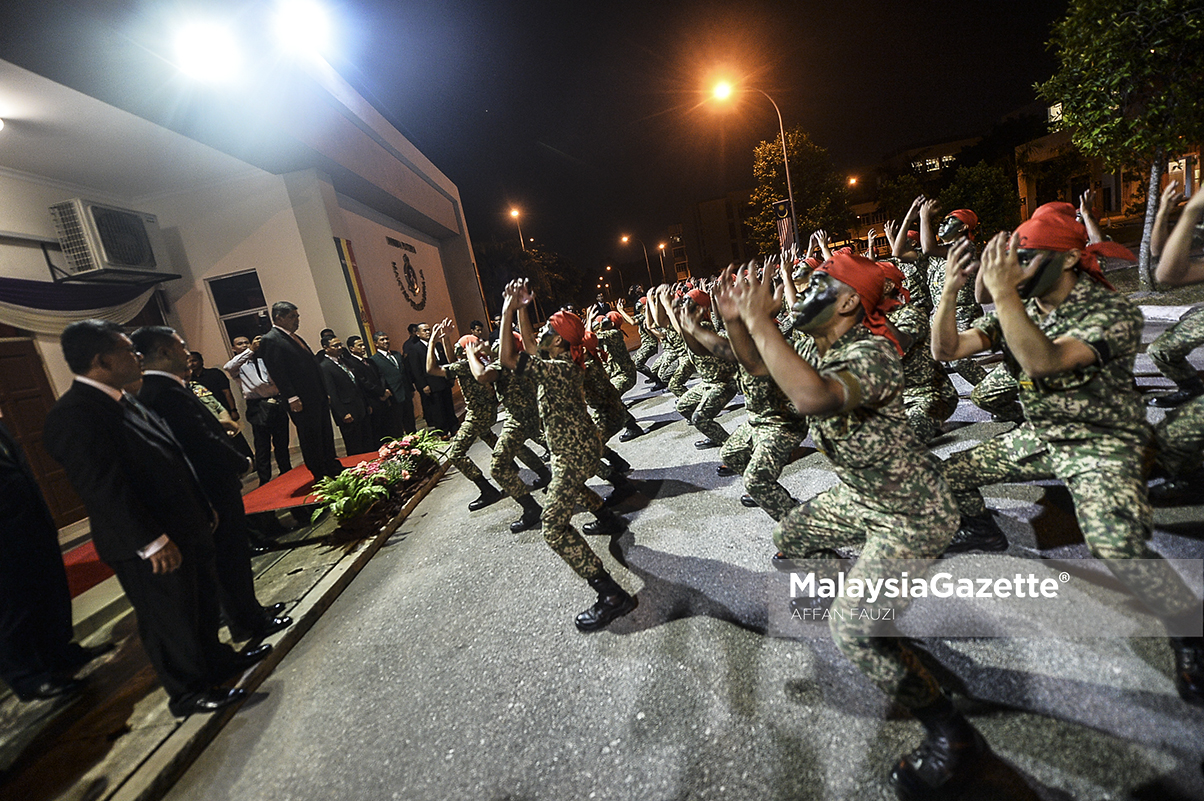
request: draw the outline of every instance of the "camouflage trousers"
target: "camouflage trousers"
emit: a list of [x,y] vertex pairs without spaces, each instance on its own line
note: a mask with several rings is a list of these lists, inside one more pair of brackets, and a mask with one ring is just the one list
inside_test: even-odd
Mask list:
[[1012,416],[1018,409],[1018,383],[1005,366],[1001,364],[990,371],[983,380],[974,386],[970,396],[970,401],[979,408],[992,414],[1004,417]]
[[769,420],[750,415],[723,444],[721,451],[722,463],[742,474],[746,491],[772,519],[781,521],[798,503],[778,480],[793,451],[807,434],[806,423],[790,423],[777,419]]
[[1046,449],[1018,459],[1016,452],[1032,452],[1035,434],[1028,423],[973,447],[953,454],[944,463],[944,472],[962,515],[974,516],[987,512],[979,487],[993,484],[1055,479],[1062,481],[1072,496],[1077,522],[1093,557],[1107,560],[1107,566],[1129,589],[1160,617],[1172,617],[1193,608],[1198,602],[1175,572],[1137,563],[1126,565],[1129,560],[1158,560],[1162,559],[1147,543],[1152,531],[1152,512],[1142,471],[1142,448],[1134,442],[1105,436],[1089,441],[1067,441],[1048,443]]
[[[775,529],[774,542],[785,555],[798,559],[819,557],[839,546],[860,550],[860,557],[845,578],[872,581],[900,576],[902,570],[896,560],[926,560],[940,556],[958,528],[957,510],[951,494],[946,488],[941,499],[944,513],[919,515],[889,514],[867,505],[859,495],[842,483],[793,510]],[[877,604],[855,598],[837,598],[829,612],[829,627],[838,649],[869,679],[900,705],[914,709],[934,703],[942,691],[935,677],[924,667],[902,638],[878,636],[885,614],[857,615],[856,609],[892,608],[901,614],[907,599],[878,599]],[[909,571],[914,576],[914,564]]]
[[637,380],[636,369],[627,369],[620,373],[611,374],[609,377],[612,384],[617,391],[620,397],[635,386]]
[[696,373],[696,368],[693,362],[687,357],[683,357],[679,361],[676,369],[668,380],[668,388],[674,395],[680,398],[686,393],[686,382]]
[[598,453],[583,453],[567,455],[553,454],[551,465],[552,479],[548,487],[541,519],[545,541],[578,575],[587,580],[594,578],[605,572],[602,561],[573,526],[571,520],[577,502],[581,501],[590,511],[596,511],[603,506],[603,499],[585,485],[586,480],[597,471]]
[[468,456],[469,449],[479,438],[492,448],[497,444],[497,438],[491,430],[497,419],[496,410],[490,417],[481,417],[468,413],[451,443],[447,455],[448,459],[454,465],[471,481],[477,481],[483,477],[483,473]]
[[659,342],[655,339],[651,341],[644,341],[642,338],[640,346],[633,355],[633,360],[637,370],[645,369],[649,360],[656,354],[659,348]]
[[1147,353],[1162,374],[1169,379],[1181,385],[1198,377],[1196,369],[1188,362],[1187,357],[1193,350],[1204,344],[1204,312],[1204,306],[1191,309],[1182,316],[1177,323],[1158,337],[1149,345]]
[[680,354],[666,348],[661,357],[654,366],[654,371],[660,381],[666,384],[672,379],[680,363],[681,359]]
[[940,375],[944,379],[937,388],[925,387],[905,390],[903,397],[905,409],[910,426],[917,435],[922,443],[927,443],[941,435],[942,431],[941,426],[956,410],[959,396],[947,376]]
[[688,390],[677,400],[676,409],[685,419],[713,442],[723,444],[729,437],[727,431],[714,420],[723,410],[736,394],[737,389],[735,380],[722,384],[703,381]]
[[493,450],[490,468],[492,478],[508,495],[516,500],[530,494],[529,488],[519,475],[519,471],[515,459],[520,460],[539,475],[544,475],[548,469],[542,461],[525,443],[528,439],[542,443],[542,433],[520,423],[512,414],[504,424]]
[[1156,463],[1172,476],[1184,476],[1200,468],[1204,455],[1204,396],[1199,396],[1170,411],[1155,428]]

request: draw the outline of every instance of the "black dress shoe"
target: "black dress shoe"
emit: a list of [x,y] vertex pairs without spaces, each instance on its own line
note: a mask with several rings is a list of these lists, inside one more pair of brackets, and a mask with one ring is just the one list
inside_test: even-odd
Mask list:
[[739,475],[739,472],[728,466],[723,464],[721,464],[716,471],[717,476],[722,477],[729,477]]
[[85,683],[83,680],[49,678],[44,680],[32,688],[13,691],[18,699],[23,702],[48,699],[74,694],[82,689]]
[[219,688],[215,688],[187,697],[178,701],[169,702],[169,710],[176,718],[183,718],[193,714],[210,713],[234,704],[244,699],[248,692],[242,688],[227,689]]
[[241,652],[237,656],[238,662],[244,669],[260,662],[272,652],[273,648],[272,644],[261,644],[253,648],[248,648]]
[[286,610],[287,606],[284,602],[278,602],[268,607],[264,607],[264,615],[270,617],[278,617]]
[[741,495],[740,502],[744,507],[755,508],[759,507],[759,503],[748,493]]
[[992,513],[988,511],[983,514],[971,517],[962,515],[960,526],[949,546],[945,550],[944,555],[948,555],[973,551],[990,552],[1002,552],[1007,550],[1009,545],[1006,536],[995,521]]
[[708,438],[694,442],[694,447],[697,449],[702,450],[720,447],[720,444]]
[[260,638],[266,637],[283,630],[287,628],[293,624],[293,619],[289,616],[285,615],[268,617],[267,616],[264,627],[256,632],[256,636]]
[[113,641],[91,646],[79,646],[71,657],[66,660],[61,670],[66,671],[78,670],[92,661],[115,650],[116,645]]

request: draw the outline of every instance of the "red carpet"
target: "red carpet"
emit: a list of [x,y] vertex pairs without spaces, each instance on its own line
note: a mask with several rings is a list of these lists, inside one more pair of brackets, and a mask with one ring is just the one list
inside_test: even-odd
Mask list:
[[[243,496],[245,511],[249,514],[286,509],[315,503],[314,498],[309,494],[313,484],[311,472],[302,465],[297,467]],[[346,467],[352,467],[360,463],[378,457],[377,451],[345,457],[338,460]]]
[[93,543],[89,541],[63,554],[63,559],[66,569],[70,592],[72,598],[76,597],[114,575],[110,569],[100,561]]

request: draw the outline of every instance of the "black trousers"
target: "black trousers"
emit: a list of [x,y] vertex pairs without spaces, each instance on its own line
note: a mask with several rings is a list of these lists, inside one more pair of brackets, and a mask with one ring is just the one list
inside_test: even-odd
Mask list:
[[261,485],[267,483],[272,477],[272,456],[274,451],[276,463],[281,475],[291,470],[289,426],[289,418],[282,400],[275,404],[277,408],[266,414],[259,413],[263,406],[272,406],[264,399],[248,399],[247,404],[247,420],[266,418],[267,422],[263,424],[251,423],[254,443],[254,464]]
[[328,402],[325,399],[311,403],[303,401],[303,409],[299,413],[288,411],[297,430],[299,442],[304,463],[315,479],[337,475],[343,469],[336,456],[333,434],[333,425]]
[[339,426],[342,436],[347,457],[348,456],[365,453],[378,449],[372,443],[371,423],[368,418],[350,423],[340,422]]
[[245,633],[257,634],[262,629],[266,620],[262,606],[256,598],[248,528],[241,494],[237,485],[221,491],[209,491],[211,502],[219,516],[219,523],[213,535],[215,549],[214,568],[220,605],[231,625]]
[[116,561],[110,565],[133,606],[143,647],[172,702],[184,701],[220,683],[233,671],[237,656],[233,649],[220,643],[218,637],[219,614],[213,560],[200,557],[194,552],[184,551],[181,566],[171,573],[155,575],[148,560],[137,559]]
[[404,397],[397,397],[395,400],[402,434],[408,434],[415,433],[417,429],[415,412],[413,400],[413,392]]
[[459,422],[455,414],[451,388],[440,390],[432,390],[429,395],[424,392],[420,393],[426,422],[428,427],[440,430],[453,435],[459,428]]

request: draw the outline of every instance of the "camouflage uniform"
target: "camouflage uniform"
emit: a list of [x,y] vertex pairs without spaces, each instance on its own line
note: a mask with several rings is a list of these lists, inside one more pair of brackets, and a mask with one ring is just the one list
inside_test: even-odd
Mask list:
[[666,379],[670,391],[676,396],[680,398],[686,393],[686,384],[696,371],[696,365],[690,357],[688,347],[682,337],[674,330],[670,328],[665,331],[666,341],[675,354],[676,360],[674,370]]
[[971,402],[981,409],[1005,419],[1013,419],[1018,409],[1019,388],[1015,378],[1005,365],[998,365],[985,375],[987,376],[973,388],[970,397]]
[[[967,330],[984,311],[975,298],[973,281],[968,281],[957,294],[955,315],[959,332]],[[942,294],[945,282],[946,258],[941,256],[921,257],[920,264],[927,260],[928,286],[928,293],[932,308],[929,317],[933,316]],[[968,358],[950,363],[954,370],[973,386],[982,381],[986,375],[985,369],[972,359]]]
[[[1152,530],[1152,515],[1142,474],[1142,457],[1151,437],[1142,402],[1133,385],[1133,365],[1141,340],[1144,319],[1139,309],[1125,297],[1081,275],[1067,298],[1046,317],[1033,300],[1027,301],[1027,312],[1049,339],[1070,336],[1094,349],[1099,360],[1084,368],[1038,380],[1027,378],[1006,350],[1007,365],[1017,380],[1026,423],[970,449],[953,454],[945,463],[945,473],[963,515],[974,516],[987,512],[978,487],[997,483],[1060,479],[1073,497],[1077,522],[1094,557],[1108,559],[1108,567],[1139,597],[1164,618],[1184,611],[1184,604],[1196,603],[1181,581],[1132,575],[1138,564],[1130,568],[1116,560],[1155,560],[1161,557],[1146,544]],[[1005,343],[996,312],[975,322],[996,349]]]
[[547,490],[541,519],[546,542],[578,575],[588,580],[606,573],[602,562],[570,522],[576,504],[579,500],[593,512],[603,507],[603,499],[585,485],[586,480],[597,471],[601,448],[598,430],[589,417],[583,392],[584,371],[571,361],[567,354],[555,359],[535,357],[520,353],[515,373],[520,378],[528,374],[538,385],[538,405],[551,455],[552,480]]
[[1178,322],[1159,336],[1149,346],[1146,351],[1162,375],[1178,384],[1183,385],[1199,377],[1197,371],[1187,360],[1187,356],[1195,349],[1204,344],[1204,312],[1204,306],[1198,306],[1189,310],[1181,316]]
[[[604,452],[606,452],[606,443],[627,424],[629,414],[618,393],[607,375],[605,366],[598,359],[591,356],[586,359],[583,386],[583,391],[593,421],[599,433]],[[615,468],[607,461],[599,459],[596,473],[598,477],[608,481],[615,476]]]
[[640,338],[640,345],[633,357],[633,362],[637,370],[647,369],[647,363],[657,352],[659,348],[659,341],[656,337],[647,327],[645,323],[647,316],[646,310],[633,316]]
[[1155,444],[1157,448],[1157,464],[1170,475],[1176,477],[1188,475],[1201,467],[1202,456],[1204,452],[1204,396],[1198,396],[1171,410],[1155,428]]
[[529,488],[519,476],[519,471],[515,461],[516,457],[538,474],[543,474],[546,467],[536,454],[524,443],[528,440],[544,443],[538,413],[536,384],[529,374],[517,375],[508,369],[502,368],[495,383],[496,389],[508,413],[501,432],[493,449],[490,468],[492,479],[515,500],[529,495]]
[[902,361],[904,380],[903,399],[908,421],[921,443],[927,443],[941,434],[941,424],[956,411],[959,396],[950,379],[931,355],[929,319],[922,310],[911,304],[905,304],[886,316],[896,329],[911,336],[913,341]]
[[478,438],[493,448],[498,440],[491,430],[497,421],[498,401],[493,386],[479,383],[471,372],[467,359],[442,366],[445,374],[458,380],[466,406],[465,418],[450,445],[446,456],[471,482],[483,478],[483,473],[468,456],[468,450]]
[[[808,425],[806,418],[797,414],[789,400],[770,376],[755,376],[740,367],[739,378],[749,416],[724,443],[721,450],[722,463],[742,474],[746,491],[776,522],[782,520],[798,503],[778,480],[793,451],[807,435]],[[819,360],[803,354],[814,366]]]
[[611,329],[598,332],[597,336],[601,347],[606,351],[609,357],[605,365],[609,379],[621,397],[636,384],[636,365],[627,348],[625,338],[620,330]]
[[736,367],[734,363],[719,358],[709,353],[702,354],[691,351],[689,357],[699,373],[701,381],[681,395],[676,404],[676,411],[711,441],[722,445],[728,438],[729,434],[715,419],[736,394],[737,388],[735,379]]
[[668,384],[673,377],[680,362],[681,354],[674,341],[676,332],[668,328],[661,328],[661,333],[664,338],[664,351],[655,366],[655,372],[661,383]]
[[[847,408],[810,418],[812,439],[829,459],[842,483],[794,509],[775,529],[774,542],[787,557],[798,559],[825,555],[838,546],[860,548],[860,556],[847,579],[899,578],[894,559],[932,559],[942,554],[958,527],[957,509],[951,492],[941,474],[939,459],[922,448],[907,424],[903,403],[903,371],[893,344],[858,324],[843,335],[819,361],[819,374],[839,380],[847,389]],[[873,608],[864,599],[838,598],[832,606],[829,623],[837,648],[886,693],[910,709],[934,704],[941,692],[939,684],[898,638],[874,636],[882,622],[867,620],[850,612],[854,607]],[[899,598],[890,603],[901,612]]]

